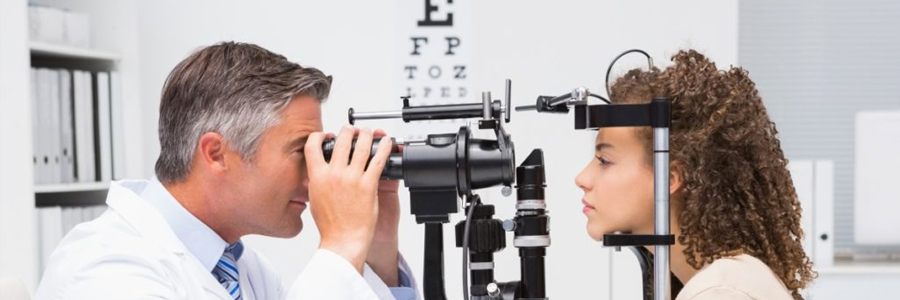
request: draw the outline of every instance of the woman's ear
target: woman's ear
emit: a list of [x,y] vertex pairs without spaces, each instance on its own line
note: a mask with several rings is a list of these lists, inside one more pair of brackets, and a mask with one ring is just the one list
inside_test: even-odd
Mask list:
[[670,195],[673,195],[679,191],[680,191],[683,186],[684,182],[683,183],[684,177],[683,173],[684,169],[683,167],[678,161],[672,161],[670,165],[669,183]]

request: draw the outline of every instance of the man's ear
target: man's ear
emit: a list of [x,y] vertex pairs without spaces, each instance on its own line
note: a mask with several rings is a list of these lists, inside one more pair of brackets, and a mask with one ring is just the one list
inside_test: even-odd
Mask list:
[[670,166],[669,183],[670,195],[673,195],[682,189],[684,182],[684,169],[681,163],[677,161],[671,161]]
[[227,149],[224,139],[219,133],[212,132],[205,133],[199,138],[197,152],[202,166],[213,174],[219,174],[229,169],[225,158]]

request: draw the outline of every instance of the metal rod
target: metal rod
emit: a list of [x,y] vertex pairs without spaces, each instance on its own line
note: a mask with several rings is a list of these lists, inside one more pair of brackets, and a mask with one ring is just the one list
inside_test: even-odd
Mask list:
[[350,117],[356,120],[365,120],[386,119],[391,119],[402,118],[402,111],[382,111],[380,112],[353,112]]
[[511,111],[511,81],[510,79],[506,79],[505,86],[505,104],[503,107],[503,111],[505,114],[505,122],[509,122],[510,121]]
[[568,93],[570,94],[561,95],[549,100],[548,102],[551,107],[559,105],[564,103],[573,97],[572,93]]
[[[670,235],[669,210],[669,128],[653,128],[654,148],[654,173],[655,235]],[[654,299],[659,300],[669,300],[671,297],[670,286],[670,245],[655,245],[654,262]]]
[[417,106],[404,108],[402,113],[404,121],[436,120],[470,118],[481,118],[483,115],[483,104],[479,102],[477,103],[456,104]]

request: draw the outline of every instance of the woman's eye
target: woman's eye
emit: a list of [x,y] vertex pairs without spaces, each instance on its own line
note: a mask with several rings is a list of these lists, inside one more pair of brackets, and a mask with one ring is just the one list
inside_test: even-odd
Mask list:
[[601,164],[602,165],[606,165],[611,163],[611,162],[607,160],[600,156],[596,156],[596,158]]

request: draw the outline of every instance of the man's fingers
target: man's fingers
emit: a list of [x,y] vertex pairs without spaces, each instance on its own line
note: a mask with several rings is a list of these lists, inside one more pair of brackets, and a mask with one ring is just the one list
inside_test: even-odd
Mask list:
[[373,134],[371,130],[367,129],[362,129],[357,137],[357,139],[352,159],[350,163],[351,168],[360,172],[365,169],[369,156],[371,152],[371,147],[373,139]]
[[368,168],[363,176],[368,180],[372,180],[377,181],[380,177],[382,171],[391,152],[392,146],[392,142],[390,138],[386,136],[382,137],[375,155],[370,163]]
[[304,147],[304,159],[306,160],[307,168],[312,174],[312,170],[316,170],[320,168],[326,164],[322,150],[322,144],[324,140],[325,136],[322,132],[313,132],[308,136],[307,141]]
[[342,167],[346,166],[348,163],[352,142],[357,129],[348,125],[344,126],[337,137],[330,161],[330,165]]
[[[386,136],[387,135],[385,131],[381,129],[375,129],[375,131],[373,133],[374,139],[379,139]],[[404,148],[404,144],[403,143],[399,143],[401,144],[395,145],[399,151],[401,154]]]

